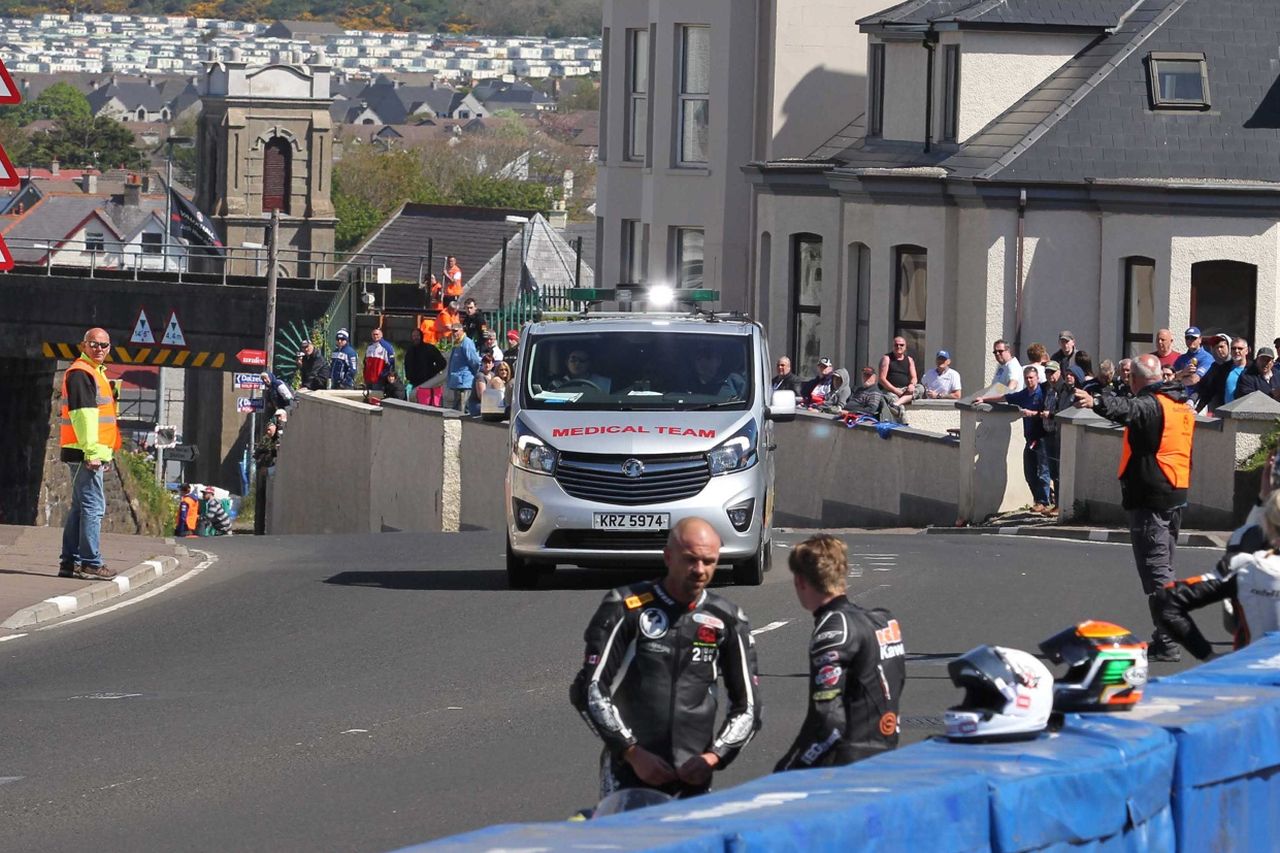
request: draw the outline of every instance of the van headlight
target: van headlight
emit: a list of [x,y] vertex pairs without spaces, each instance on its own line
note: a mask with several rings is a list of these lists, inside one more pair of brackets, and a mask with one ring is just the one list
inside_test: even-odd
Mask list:
[[515,466],[533,473],[550,475],[554,474],[558,458],[558,454],[527,427],[518,417],[515,422],[512,461]]
[[709,452],[708,457],[710,472],[712,476],[748,469],[757,462],[757,430],[754,420],[749,420],[735,435]]

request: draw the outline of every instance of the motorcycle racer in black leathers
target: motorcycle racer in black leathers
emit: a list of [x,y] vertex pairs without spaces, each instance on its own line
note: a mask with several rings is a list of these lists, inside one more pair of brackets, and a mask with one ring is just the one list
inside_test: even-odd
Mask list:
[[1205,660],[1213,656],[1212,648],[1190,616],[1189,612],[1217,602],[1232,601],[1235,619],[1234,648],[1239,649],[1249,644],[1253,636],[1280,629],[1280,555],[1272,550],[1232,556],[1220,573],[1203,575],[1170,583],[1158,590],[1153,597],[1157,604],[1162,626],[1181,644],[1199,660]]
[[905,682],[905,648],[898,622],[884,609],[864,610],[842,594],[814,612],[815,624],[809,647],[810,668],[808,713],[793,744],[776,766],[775,771],[813,767],[843,765],[897,747],[899,734],[898,711],[900,698]]
[[815,622],[809,645],[808,713],[793,744],[775,767],[775,771],[847,764],[896,747],[899,739],[898,708],[905,681],[905,647],[899,623],[885,609],[866,610],[846,597],[848,549],[842,540],[821,533],[795,546],[787,561],[801,606],[813,613]]
[[[625,752],[637,745],[665,760],[673,769],[706,752],[715,753],[720,769],[728,764],[761,726],[756,658],[748,621],[742,611],[721,596],[704,590],[688,605],[673,598],[658,580],[615,589],[607,594],[585,632],[586,648],[584,665],[571,687],[571,702],[605,745],[602,773],[602,796],[620,788],[649,786],[681,797],[706,791],[710,784],[691,786],[677,780],[657,787],[645,784],[624,759]],[[717,707],[715,682],[723,678],[731,706],[718,733],[714,730]]]

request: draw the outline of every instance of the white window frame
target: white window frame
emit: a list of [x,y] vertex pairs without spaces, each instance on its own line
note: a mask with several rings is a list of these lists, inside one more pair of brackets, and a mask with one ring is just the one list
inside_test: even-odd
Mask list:
[[960,45],[956,44],[944,45],[943,56],[942,141],[952,143],[959,141],[959,106],[961,63]]
[[[679,90],[676,107],[677,111],[678,137],[676,141],[676,158],[678,166],[685,167],[705,168],[710,160],[709,152],[705,151],[703,159],[689,159],[685,157],[686,142],[690,129],[686,124],[687,106],[703,103],[706,116],[708,141],[705,147],[709,148],[710,125],[710,78],[711,74],[710,29],[709,25],[682,25],[678,28],[679,38]],[[707,82],[707,92],[697,92],[689,91],[690,68],[688,62],[688,49],[689,34],[695,30],[706,30],[708,40],[706,76]]]
[[624,117],[624,126],[626,130],[626,143],[623,158],[628,161],[645,161],[648,153],[649,132],[648,107],[650,76],[650,34],[648,28],[626,29],[626,70],[627,108]]
[[622,281],[631,284],[638,284],[647,280],[647,228],[640,220],[624,219],[622,223]]
[[699,234],[702,238],[702,255],[700,259],[702,266],[702,277],[695,287],[706,288],[706,237],[704,228],[678,226],[672,228],[672,232],[674,268],[672,278],[677,289],[688,289],[694,285],[689,284],[684,274],[684,266],[687,260],[692,260],[685,258],[685,235]]
[[884,118],[885,68],[885,45],[881,42],[870,44],[868,58],[868,84],[869,88],[867,106],[867,137],[881,137],[883,133]]

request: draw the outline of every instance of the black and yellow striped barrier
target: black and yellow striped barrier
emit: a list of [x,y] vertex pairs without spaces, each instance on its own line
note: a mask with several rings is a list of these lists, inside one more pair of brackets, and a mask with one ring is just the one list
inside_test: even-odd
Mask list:
[[[221,352],[195,351],[165,347],[136,347],[114,346],[107,362],[126,364],[194,368],[222,369],[228,358],[227,354]],[[47,358],[73,360],[79,356],[79,345],[59,342],[42,342],[42,354]]]

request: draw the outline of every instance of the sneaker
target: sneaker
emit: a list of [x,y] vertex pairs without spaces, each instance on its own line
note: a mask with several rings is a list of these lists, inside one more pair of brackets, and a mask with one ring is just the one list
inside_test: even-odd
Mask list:
[[1177,663],[1181,661],[1181,650],[1178,645],[1171,640],[1160,638],[1154,638],[1148,647],[1148,660],[1152,662],[1162,662]]
[[64,561],[60,560],[59,565],[58,577],[63,578],[74,578],[76,575],[76,565],[74,560],[70,561]]
[[76,576],[83,579],[96,580],[112,580],[118,575],[116,571],[108,568],[104,565],[97,566],[81,565],[79,568]]

